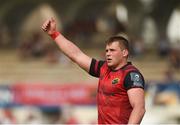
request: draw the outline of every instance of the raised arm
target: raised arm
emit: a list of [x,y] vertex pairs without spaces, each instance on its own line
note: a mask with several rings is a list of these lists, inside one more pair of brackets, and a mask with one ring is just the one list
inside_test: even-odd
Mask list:
[[88,72],[89,72],[91,62],[92,58],[91,58],[82,52],[77,46],[67,39],[60,33],[57,31],[56,27],[56,23],[54,19],[52,18],[47,20],[46,20],[42,26],[43,31],[45,32],[52,37],[59,47],[64,54],[68,57],[74,62],[78,64],[81,68]]

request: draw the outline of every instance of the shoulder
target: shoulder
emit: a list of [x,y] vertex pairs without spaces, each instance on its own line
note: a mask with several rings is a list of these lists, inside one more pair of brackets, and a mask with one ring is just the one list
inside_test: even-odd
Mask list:
[[133,71],[129,71],[126,75],[124,81],[124,86],[126,89],[135,88],[143,88],[144,90],[145,82],[143,75],[137,70],[131,70]]
[[91,62],[89,73],[91,75],[97,77],[99,77],[100,73],[101,66],[102,67],[105,63],[105,61],[99,60],[97,60],[93,58]]

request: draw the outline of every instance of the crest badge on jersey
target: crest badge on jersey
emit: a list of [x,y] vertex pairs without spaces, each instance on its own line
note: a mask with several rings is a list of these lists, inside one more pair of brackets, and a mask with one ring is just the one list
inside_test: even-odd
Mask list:
[[119,78],[115,78],[112,80],[112,84],[116,84],[121,80]]
[[143,80],[140,74],[135,72],[131,72],[133,73],[130,73],[132,84],[137,87],[143,87],[144,85],[143,84]]

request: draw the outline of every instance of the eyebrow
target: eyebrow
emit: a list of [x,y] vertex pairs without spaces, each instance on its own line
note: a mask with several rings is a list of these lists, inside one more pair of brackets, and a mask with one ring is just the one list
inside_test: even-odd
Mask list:
[[107,50],[113,51],[117,49],[111,48],[109,49],[105,49],[105,51],[109,51]]

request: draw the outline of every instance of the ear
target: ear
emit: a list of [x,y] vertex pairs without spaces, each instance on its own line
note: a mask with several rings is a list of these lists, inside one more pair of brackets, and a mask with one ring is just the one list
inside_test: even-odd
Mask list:
[[127,57],[129,53],[127,49],[124,49],[123,52],[123,57]]

